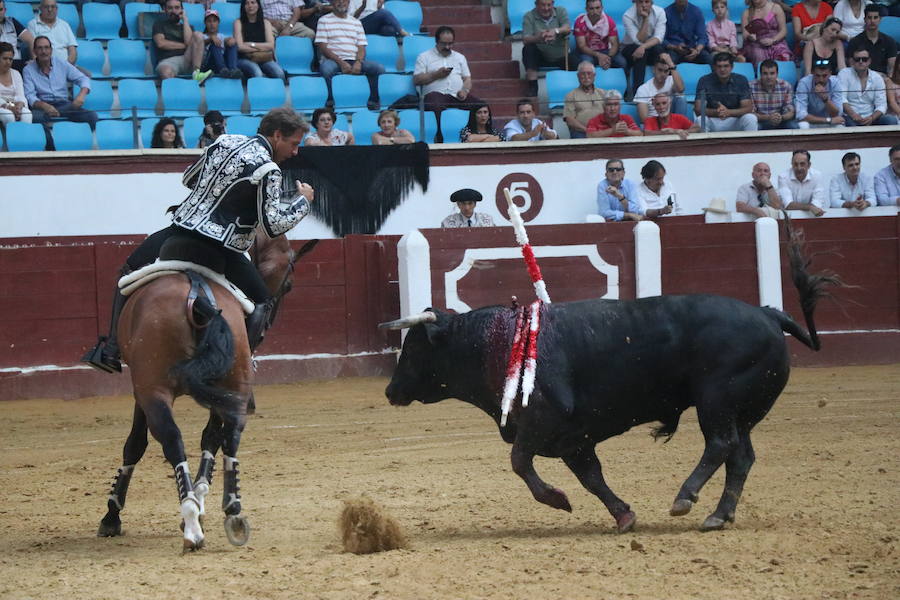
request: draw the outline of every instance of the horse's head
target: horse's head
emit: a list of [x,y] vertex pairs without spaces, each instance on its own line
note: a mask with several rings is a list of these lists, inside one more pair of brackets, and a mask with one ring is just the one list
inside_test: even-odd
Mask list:
[[314,248],[319,240],[315,239],[308,242],[296,252],[291,249],[290,241],[284,236],[269,238],[264,231],[258,231],[255,242],[251,250],[251,257],[256,265],[271,294],[278,300],[291,290],[293,282],[293,273],[294,263],[302,256]]

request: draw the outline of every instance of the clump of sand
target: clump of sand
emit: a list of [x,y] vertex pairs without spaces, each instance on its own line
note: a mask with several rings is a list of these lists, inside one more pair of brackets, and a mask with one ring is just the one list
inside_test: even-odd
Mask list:
[[365,554],[403,548],[407,547],[407,540],[398,522],[381,507],[368,497],[363,496],[344,500],[344,506],[339,518],[338,523],[344,549],[349,552],[357,554]]

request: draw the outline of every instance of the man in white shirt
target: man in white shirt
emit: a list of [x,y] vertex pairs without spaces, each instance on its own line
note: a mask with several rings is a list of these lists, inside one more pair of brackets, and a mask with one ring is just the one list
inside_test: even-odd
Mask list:
[[809,212],[814,216],[821,216],[825,213],[826,194],[822,181],[821,173],[811,167],[811,157],[809,152],[805,150],[795,150],[792,154],[791,167],[788,171],[778,176],[778,186],[782,196],[782,204],[789,210],[804,210]]
[[632,100],[636,103],[640,121],[644,122],[649,117],[654,117],[659,115],[652,105],[652,100],[658,93],[665,93],[672,98],[671,108],[672,112],[683,114],[687,112],[687,103],[681,95],[684,91],[684,83],[675,66],[671,66],[665,58],[658,57],[653,67],[653,77],[638,87]]
[[861,172],[861,158],[856,152],[848,152],[842,158],[842,164],[844,172],[836,175],[831,179],[829,188],[830,206],[834,208],[840,208],[855,209],[861,211],[876,204],[873,178]]
[[535,141],[557,139],[559,135],[543,121],[535,117],[534,104],[532,100],[528,99],[521,99],[517,104],[517,112],[518,118],[512,120],[505,126],[504,130],[508,141]]
[[896,206],[900,205],[900,143],[891,147],[889,151],[890,164],[877,172],[874,177],[874,184],[876,200],[879,206]]
[[378,76],[384,73],[384,67],[376,62],[365,60],[367,41],[362,23],[348,14],[349,0],[333,0],[331,13],[320,18],[318,22],[315,41],[320,57],[320,74],[325,78],[328,91],[327,106],[333,106],[334,102],[331,87],[331,79],[338,73],[357,75],[364,74],[368,78],[370,93],[367,105],[368,110],[377,110],[380,106],[378,91]]
[[625,29],[622,52],[628,62],[628,66],[631,71],[631,87],[629,91],[633,94],[638,86],[645,81],[646,64],[654,64],[659,56],[663,57],[670,66],[674,67],[674,63],[669,54],[664,51],[662,44],[665,35],[667,18],[664,9],[653,4],[653,0],[634,0],[634,4],[623,14],[623,22]]
[[843,112],[847,126],[894,125],[898,124],[897,117],[885,114],[887,110],[887,100],[885,84],[881,75],[868,69],[871,59],[869,51],[864,48],[855,48],[851,57],[851,66],[841,70],[838,75],[840,86],[843,91]]
[[767,163],[761,162],[753,166],[751,177],[751,182],[742,185],[737,189],[736,206],[737,212],[750,214],[758,218],[767,216],[778,219],[782,205],[782,193],[771,182],[771,169]]
[[[66,21],[58,18],[58,5],[57,0],[41,0],[38,15],[27,24],[28,29],[34,37],[43,36],[47,37],[51,42],[54,56],[59,59],[74,65],[77,59],[77,48],[78,44],[70,26]],[[90,73],[85,72],[89,77]]]

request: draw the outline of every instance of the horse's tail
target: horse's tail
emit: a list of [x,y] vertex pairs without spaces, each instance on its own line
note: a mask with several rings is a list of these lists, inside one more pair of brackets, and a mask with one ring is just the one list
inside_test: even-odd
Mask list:
[[210,305],[205,298],[199,297],[193,305],[209,315],[208,325],[202,331],[193,356],[172,366],[171,374],[188,393],[201,405],[209,409],[216,409],[230,415],[239,414],[243,408],[243,401],[239,396],[216,385],[231,369],[234,363],[234,337],[228,323],[221,313]]

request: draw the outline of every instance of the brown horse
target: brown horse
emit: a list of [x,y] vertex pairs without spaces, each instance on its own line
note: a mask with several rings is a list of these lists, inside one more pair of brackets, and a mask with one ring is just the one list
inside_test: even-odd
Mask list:
[[[123,358],[130,368],[135,402],[133,424],[123,450],[123,464],[117,471],[107,503],[108,509],[99,526],[98,536],[116,536],[121,534],[120,513],[124,506],[128,487],[135,466],[142,457],[148,444],[148,430],[161,445],[166,459],[174,468],[181,506],[184,550],[194,550],[203,547],[204,539],[200,518],[204,511],[204,500],[211,482],[215,455],[220,445],[223,450],[224,480],[223,507],[226,533],[232,544],[241,545],[249,538],[249,526],[241,511],[236,455],[247,416],[253,409],[252,381],[253,377],[252,359],[241,306],[231,293],[212,281],[208,282],[219,310],[213,310],[202,295],[193,303],[188,302],[191,284],[186,275],[180,273],[161,277],[135,290],[123,308],[117,330]],[[277,305],[291,287],[294,262],[316,244],[314,240],[295,254],[284,236],[271,239],[259,230],[253,254],[255,261]],[[202,437],[202,456],[196,482],[191,482],[182,436],[173,416],[173,399],[186,393],[210,410],[210,418]],[[197,320],[205,320],[206,324],[198,329]]]

